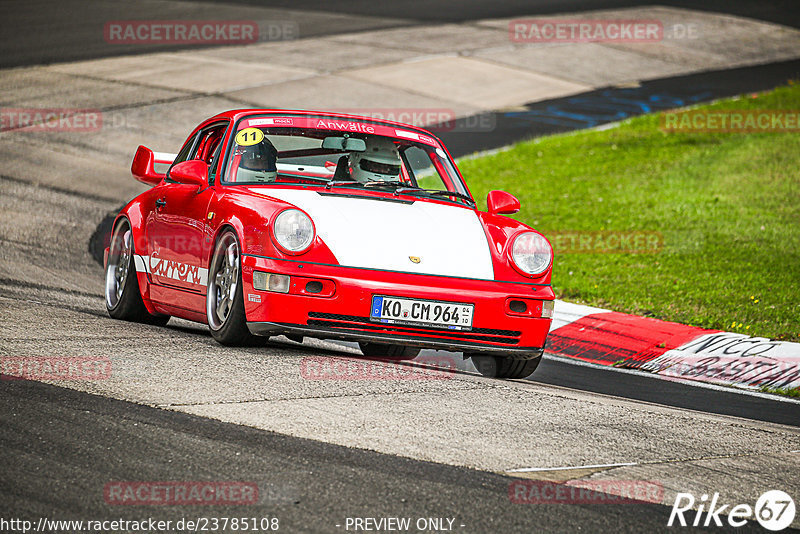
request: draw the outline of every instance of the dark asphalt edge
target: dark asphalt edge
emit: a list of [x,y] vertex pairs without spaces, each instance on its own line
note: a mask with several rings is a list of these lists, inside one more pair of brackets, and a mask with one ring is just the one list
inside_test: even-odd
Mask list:
[[[216,419],[90,393],[42,382],[10,378],[5,376],[0,383],[0,387],[15,387],[26,391],[20,397],[28,399],[38,398],[62,408],[91,413],[95,415],[113,416],[132,422],[171,426],[180,432],[230,443],[241,443],[259,448],[265,445],[264,440],[268,440],[270,448],[286,451],[305,450],[304,458],[312,458],[326,454],[341,463],[378,468],[388,473],[407,466],[426,465],[433,473],[426,479],[436,481],[460,482],[464,473],[478,475],[481,483],[509,479],[501,474],[419,460],[323,442],[221,421]],[[366,452],[366,456],[361,459],[353,457],[353,452]],[[387,467],[386,461],[394,462],[395,466]]]
[[[464,532],[493,531],[505,524],[506,528],[536,525],[545,530],[572,530],[578,525],[594,529],[637,532],[644,526],[650,531],[665,531],[671,505],[645,502],[622,504],[562,504],[558,507],[512,503],[509,497],[510,484],[523,479],[504,474],[408,458],[297,437],[87,393],[40,382],[21,380],[0,381],[0,420],[5,420],[0,435],[9,472],[29,462],[57,469],[58,479],[44,473],[30,474],[31,480],[9,479],[0,484],[0,510],[4,517],[44,516],[62,519],[108,519],[154,517],[160,520],[182,515],[227,516],[270,514],[310,526],[288,530],[321,531],[318,524],[323,518],[333,532],[334,515],[381,517],[404,509],[406,516],[453,512],[467,528],[455,529]],[[260,480],[259,493],[265,498],[252,507],[142,506],[114,506],[102,501],[102,487],[110,481],[207,480],[210,473],[217,480]],[[118,455],[90,469],[93,449],[111,444]],[[284,489],[295,485],[301,472],[300,490],[283,503],[280,495],[270,495],[270,488]],[[465,502],[461,498],[482,496],[485,501]],[[341,487],[332,494],[325,484],[338,483]],[[218,463],[203,465],[205,457],[214,457]],[[49,424],[30,426],[30,419]],[[69,444],[68,450],[59,448],[63,441]],[[202,454],[195,456],[197,447],[202,447]],[[369,479],[357,478],[368,473]]]
[[[312,13],[352,14],[386,20],[358,30],[341,30],[332,23],[304,30],[301,39],[358,33],[375,30],[445,24],[468,24],[477,20],[519,17],[548,16],[607,9],[621,9],[639,7],[643,4],[635,0],[572,0],[565,2],[510,0],[503,2],[488,2],[477,0],[455,0],[431,2],[426,0],[412,0],[404,3],[376,2],[368,0],[341,2],[317,0],[206,0],[212,5],[216,4],[227,12],[241,6],[284,9]],[[109,57],[133,56],[155,52],[174,52],[183,50],[215,48],[220,45],[106,45],[101,53],[85,49],[77,51],[74,42],[64,42],[26,58],[6,57],[0,58],[0,68],[13,68],[37,65],[47,65]],[[664,0],[658,4],[668,7],[691,9],[706,13],[721,13],[795,28],[800,27],[800,15],[791,0],[774,0],[769,4],[743,1],[711,0],[700,2],[689,0]],[[104,31],[100,19],[94,27],[84,27],[77,29],[90,40],[98,40]],[[141,8],[134,18],[123,13],[122,18],[158,19],[163,17],[162,11]],[[27,22],[10,19],[8,23],[14,28]],[[190,20],[194,17],[182,17],[173,10],[172,18]],[[191,0],[178,0],[172,7],[181,3],[195,3]],[[37,36],[39,32],[26,32],[25,39],[30,35]],[[25,49],[27,43],[23,41],[19,47]]]
[[[657,405],[796,427],[800,427],[800,407],[797,403],[734,392],[708,388],[687,382],[668,380],[661,376],[639,370],[629,373],[622,373],[599,365],[585,364],[580,359],[574,362],[559,355],[559,359],[544,358],[534,374],[526,380],[535,383],[546,384],[629,400],[649,403]],[[624,374],[625,392],[620,392],[615,381],[605,381],[593,379],[600,373],[606,374],[611,373]],[[716,402],[709,405],[708,396],[713,396]]]
[[[607,0],[599,3],[586,0],[539,1],[525,0],[506,0],[502,2],[484,2],[473,0],[455,0],[431,2],[427,0],[408,0],[397,5],[405,6],[404,14],[424,10],[420,23],[465,23],[477,20],[515,17],[548,16],[569,14],[574,16],[578,13],[603,9],[621,9],[653,5],[696,10],[706,13],[721,13],[800,28],[800,16],[796,13],[786,17],[786,9],[782,8],[781,3],[787,8],[797,6],[786,0],[780,2],[773,0],[769,6],[758,3],[724,0],[661,0],[655,3],[632,0]],[[391,2],[375,2],[368,0],[341,2],[326,0],[270,0],[270,7],[283,7],[317,12],[324,11],[384,17],[393,17]],[[240,5],[263,5],[263,0],[215,0]],[[194,0],[177,0],[188,3]],[[366,14],[369,9],[378,10]],[[490,7],[481,6],[487,3]]]
[[428,128],[442,140],[455,158],[479,152],[501,148],[543,136],[564,133],[606,125],[644,114],[675,109],[773,89],[794,80],[800,80],[800,59],[745,67],[708,71],[692,74],[661,78],[642,82],[636,87],[618,87],[610,86],[566,97],[529,103],[514,110],[485,112],[458,119],[452,123],[441,123]]
[[[143,449],[98,468],[100,472],[87,473],[81,449],[50,452],[57,458],[40,458],[74,470],[78,480],[58,479],[51,494],[37,495],[28,485],[4,484],[0,486],[1,501],[34,499],[33,507],[53,517],[64,511],[50,509],[49,499],[56,498],[68,482],[92,486],[89,479],[100,478],[88,494],[73,495],[68,517],[91,512],[93,519],[139,518],[147,515],[161,519],[193,513],[200,515],[236,515],[240,507],[217,507],[176,506],[170,507],[112,506],[100,501],[102,478],[135,470],[141,476],[143,469],[151,480],[175,480],[174,470],[183,478],[196,468],[191,451],[198,446],[210,446],[205,455],[231,454],[260,457],[278,466],[268,482],[283,488],[282,476],[293,480],[298,467],[312,475],[315,483],[342,476],[342,471],[352,474],[368,471],[373,480],[347,480],[342,491],[334,495],[345,502],[333,503],[334,509],[316,510],[310,515],[328,518],[335,513],[372,515],[374,508],[363,509],[365,505],[382,505],[384,514],[406,502],[439,509],[451,506],[463,507],[460,496],[475,492],[497,500],[490,515],[479,511],[480,506],[473,506],[463,515],[472,514],[474,521],[487,521],[476,530],[487,531],[504,523],[538,525],[546,530],[574,528],[578,525],[621,531],[638,532],[644,526],[650,531],[669,531],[666,525],[671,505],[642,502],[619,504],[573,504],[567,509],[562,503],[554,510],[572,512],[567,514],[555,513],[550,506],[512,503],[509,498],[509,484],[524,479],[502,474],[414,459],[291,436],[77,391],[39,382],[9,380],[0,383],[11,395],[0,396],[0,417],[9,417],[3,408],[15,402],[20,404],[10,409],[19,411],[47,409],[37,417],[43,421],[54,415],[58,418],[55,428],[31,431],[39,435],[40,444],[20,450],[19,444],[6,449],[7,458],[22,453],[28,455],[42,447],[48,431],[60,438],[59,426],[73,427],[76,419],[88,420],[78,438],[92,443],[140,438],[144,429],[162,439],[172,437],[170,453],[184,459],[178,465],[154,455],[145,467],[137,463],[151,456]],[[321,496],[308,494],[317,488],[305,487],[306,493],[281,504],[261,501],[260,506],[276,516],[292,515],[307,518],[310,511],[302,505]],[[214,466],[206,466],[217,476],[237,476],[243,469],[251,478],[254,465],[242,465],[230,458]],[[388,483],[392,494],[366,493],[362,491],[385,489]],[[760,530],[756,524],[748,524],[742,531]],[[128,447],[145,446],[144,442],[128,443]],[[552,483],[569,493],[571,487]],[[476,531],[474,523],[462,531]],[[0,434],[0,440],[9,441],[9,436]],[[403,483],[402,487],[391,486],[394,481]],[[113,420],[113,428],[102,426]],[[100,423],[89,431],[92,422]],[[350,493],[362,496],[355,500]],[[49,484],[47,479],[36,482]]]

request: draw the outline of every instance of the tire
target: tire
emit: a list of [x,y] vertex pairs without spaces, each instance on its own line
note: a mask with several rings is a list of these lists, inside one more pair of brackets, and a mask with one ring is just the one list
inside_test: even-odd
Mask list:
[[383,358],[397,360],[413,360],[419,353],[421,349],[408,346],[359,342],[359,346],[364,356],[376,358]]
[[209,269],[206,304],[207,321],[213,338],[222,345],[231,346],[252,346],[264,341],[251,334],[246,324],[241,273],[241,258],[238,240],[233,231],[225,231],[216,242]]
[[541,356],[531,359],[523,360],[487,355],[470,355],[473,363],[481,375],[492,378],[515,379],[522,379],[532,375],[540,363],[542,358]]
[[142,300],[134,259],[135,249],[129,222],[123,218],[117,225],[112,234],[106,268],[105,298],[106,306],[109,316],[116,319],[138,322],[160,326],[165,326],[171,317],[167,315],[153,315],[149,313]]

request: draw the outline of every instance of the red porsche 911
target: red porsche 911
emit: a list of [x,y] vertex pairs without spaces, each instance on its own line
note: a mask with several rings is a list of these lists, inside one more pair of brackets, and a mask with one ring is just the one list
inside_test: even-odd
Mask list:
[[479,211],[451,156],[435,135],[414,126],[348,115],[284,110],[236,110],[222,113],[199,124],[177,154],[156,153],[140,145],[130,169],[137,179],[153,186],[126,205],[116,218],[106,255],[105,298],[110,317],[163,324],[172,316],[207,324],[214,338],[224,345],[250,345],[260,336],[309,337],[356,341],[367,357],[413,359],[422,348],[462,352],[485,375],[516,379],[530,375],[540,363],[552,317],[554,295],[550,283],[553,253],[550,244],[539,232],[506,216],[519,210],[519,201],[507,192],[493,191],[487,195],[488,212]]

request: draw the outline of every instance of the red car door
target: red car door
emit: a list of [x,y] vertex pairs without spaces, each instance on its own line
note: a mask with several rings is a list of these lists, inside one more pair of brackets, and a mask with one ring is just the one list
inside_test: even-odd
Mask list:
[[161,285],[204,294],[207,281],[204,262],[206,217],[212,190],[208,188],[198,193],[196,186],[173,183],[160,186],[155,207],[148,229],[148,236],[150,243],[149,269],[154,283]]
[[[197,186],[172,182],[168,180],[155,188],[155,203],[147,224],[147,233],[150,251],[149,269],[153,282],[162,288],[154,287],[151,296],[154,300],[192,310],[203,305],[192,294],[205,296],[207,280],[207,266],[205,260],[210,243],[208,231],[209,204],[213,196],[213,188],[207,187],[198,190]],[[195,143],[184,159],[200,159],[210,164],[226,128],[228,123],[215,125],[203,130],[187,143]]]

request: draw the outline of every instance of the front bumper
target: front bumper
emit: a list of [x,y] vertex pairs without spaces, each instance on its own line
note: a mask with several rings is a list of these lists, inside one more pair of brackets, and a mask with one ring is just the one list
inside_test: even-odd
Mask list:
[[[510,314],[506,304],[509,297],[529,299],[552,300],[554,296],[551,286],[465,279],[315,264],[243,254],[242,282],[248,328],[254,334],[267,336],[285,334],[301,335],[319,338],[397,344],[470,353],[489,353],[522,359],[536,358],[541,355],[552,319]],[[475,304],[472,330],[460,331],[431,327],[389,324],[374,322],[369,319],[372,296],[376,294],[430,300],[470,303]],[[302,287],[293,287],[289,294],[256,290],[253,286],[253,271],[284,274],[292,277],[292,284],[306,284],[309,279],[323,280],[326,287],[336,288],[325,296],[304,293]]]

